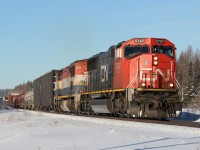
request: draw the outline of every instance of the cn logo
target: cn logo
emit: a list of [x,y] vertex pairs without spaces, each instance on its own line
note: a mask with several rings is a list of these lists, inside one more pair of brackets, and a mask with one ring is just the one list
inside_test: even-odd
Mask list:
[[156,69],[155,71],[155,75],[154,78],[146,78],[142,77],[142,71],[139,72],[141,72],[140,75],[140,80],[152,81],[155,82],[157,80],[158,76],[157,76],[159,73],[166,82],[170,80],[170,69],[167,69],[167,73],[166,77],[160,69]]

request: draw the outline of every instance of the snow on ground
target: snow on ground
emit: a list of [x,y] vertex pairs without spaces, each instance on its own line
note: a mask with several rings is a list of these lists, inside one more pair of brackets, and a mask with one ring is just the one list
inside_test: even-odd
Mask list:
[[183,108],[183,111],[181,116],[178,120],[188,121],[199,122],[200,122],[200,107],[199,109],[195,108]]
[[104,119],[97,119],[85,117],[71,116],[45,113],[22,110],[2,110],[0,113],[0,124],[1,128],[0,133],[0,150],[13,150],[11,149],[19,150],[128,150],[161,149],[172,150],[176,149],[187,150],[189,149],[200,150],[200,130],[196,128],[163,125],[132,122],[128,122]]

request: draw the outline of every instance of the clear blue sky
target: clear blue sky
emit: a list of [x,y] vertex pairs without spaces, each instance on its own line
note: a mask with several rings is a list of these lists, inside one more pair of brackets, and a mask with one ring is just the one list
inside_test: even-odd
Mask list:
[[0,89],[9,88],[13,88],[14,86],[29,80],[33,80],[52,69],[61,69],[77,59],[87,58],[101,51],[106,51],[112,45],[122,41],[127,40],[133,37],[158,37],[167,38],[175,44],[178,52],[185,49],[190,45],[195,49],[200,48],[200,0],[183,1],[167,0],[163,1],[159,0],[145,0],[147,1],[132,0],[56,0],[0,0],[0,50],[1,54],[0,63]]

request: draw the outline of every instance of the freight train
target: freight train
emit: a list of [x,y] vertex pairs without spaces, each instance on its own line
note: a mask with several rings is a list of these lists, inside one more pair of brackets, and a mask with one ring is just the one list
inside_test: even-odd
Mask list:
[[[106,113],[112,115],[143,118],[162,118],[179,117],[182,112],[182,102],[180,96],[180,85],[176,78],[176,48],[174,44],[168,40],[163,38],[134,38],[124,41],[110,47],[106,52],[102,52],[87,59],[79,60],[72,63],[68,66],[60,70],[52,70],[33,81],[33,91],[29,93],[29,100],[26,99],[23,104],[23,108],[26,108],[38,110],[50,110],[77,113],[98,114],[102,114]],[[26,93],[18,96],[22,99],[26,97]],[[18,103],[22,104],[19,97]]]

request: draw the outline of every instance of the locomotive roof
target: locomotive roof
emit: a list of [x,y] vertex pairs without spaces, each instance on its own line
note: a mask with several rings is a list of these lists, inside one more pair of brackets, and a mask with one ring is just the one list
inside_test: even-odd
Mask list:
[[89,59],[79,59],[81,60],[77,60],[71,63],[71,64],[83,61],[87,60]]
[[101,54],[106,52],[101,52],[99,53],[98,53],[89,58],[88,57],[88,61],[90,59],[92,59],[99,56]]

